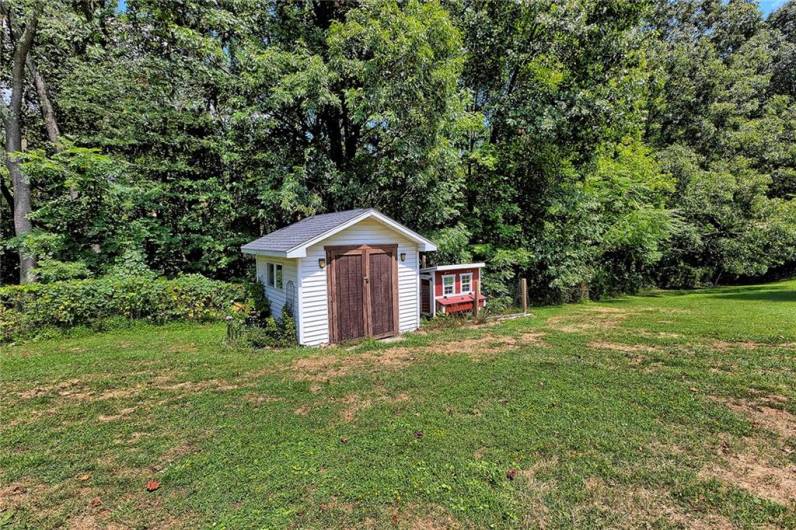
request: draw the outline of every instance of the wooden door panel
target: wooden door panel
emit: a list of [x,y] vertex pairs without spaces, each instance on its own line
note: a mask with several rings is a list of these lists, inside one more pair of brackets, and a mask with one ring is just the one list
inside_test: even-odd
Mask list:
[[338,335],[337,340],[342,341],[350,340],[366,336],[366,328],[364,306],[365,301],[363,280],[364,275],[362,254],[345,254],[334,257],[335,277],[335,297]]
[[390,335],[395,331],[393,324],[394,319],[393,294],[393,256],[384,252],[368,252],[368,277],[370,304],[370,334],[375,337]]

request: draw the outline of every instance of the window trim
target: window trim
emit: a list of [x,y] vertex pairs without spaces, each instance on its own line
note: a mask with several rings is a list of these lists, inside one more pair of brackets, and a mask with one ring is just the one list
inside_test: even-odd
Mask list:
[[271,287],[275,287],[275,263],[271,262],[266,262],[266,269],[265,273],[266,279],[266,286]]
[[[472,271],[467,273],[463,273],[459,274],[459,278],[460,292],[459,294],[473,294],[473,275]],[[469,288],[466,292],[463,287],[463,279],[466,275],[469,279]]]
[[[442,296],[451,296],[456,295],[456,274],[449,274],[447,275],[442,275],[441,279],[442,281]],[[450,294],[445,292],[446,287],[445,282],[446,278],[453,278],[452,290]]]
[[284,269],[283,264],[276,263],[274,269],[275,276],[274,283],[274,287],[280,290],[284,290]]

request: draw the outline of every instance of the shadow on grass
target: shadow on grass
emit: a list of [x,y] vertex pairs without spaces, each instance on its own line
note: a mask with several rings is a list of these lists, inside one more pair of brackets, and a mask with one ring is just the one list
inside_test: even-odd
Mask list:
[[730,300],[747,301],[760,301],[783,302],[796,302],[796,291],[776,290],[756,290],[748,292],[740,292],[718,293],[710,295],[710,298]]
[[646,298],[660,298],[690,295],[705,295],[711,298],[718,298],[746,300],[796,301],[796,293],[789,284],[792,280],[763,285],[731,286],[723,286],[708,288],[686,289],[656,289],[640,292],[635,296]]

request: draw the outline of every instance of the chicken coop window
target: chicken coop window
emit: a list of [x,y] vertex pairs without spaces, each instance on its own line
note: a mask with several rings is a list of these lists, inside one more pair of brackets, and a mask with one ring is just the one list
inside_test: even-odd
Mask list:
[[446,275],[442,277],[443,287],[443,295],[447,296],[448,295],[453,295],[455,291],[455,275]]

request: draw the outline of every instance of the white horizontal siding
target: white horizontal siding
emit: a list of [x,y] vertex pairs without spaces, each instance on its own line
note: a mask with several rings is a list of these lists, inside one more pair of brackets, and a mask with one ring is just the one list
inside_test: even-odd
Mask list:
[[[296,298],[300,301],[300,283],[298,277],[298,260],[294,259],[260,256],[256,256],[256,273],[258,281],[264,286],[266,296],[270,302],[271,312],[274,317],[279,319],[286,300],[286,289],[288,281],[292,281],[296,288]],[[283,285],[282,289],[277,288],[276,286],[272,287],[267,284],[267,270],[266,263],[282,264],[283,268]],[[297,330],[300,329],[300,312],[294,308],[294,319],[296,323]]]
[[300,311],[302,322],[301,336],[303,345],[317,345],[329,342],[327,284],[327,270],[319,267],[318,260],[326,257],[325,247],[338,245],[383,244],[398,244],[398,253],[406,253],[405,262],[398,261],[398,290],[399,330],[402,332],[414,330],[419,326],[419,302],[418,297],[419,283],[418,252],[416,243],[408,239],[377,221],[369,218],[307,249],[307,256],[299,260],[301,284]]

